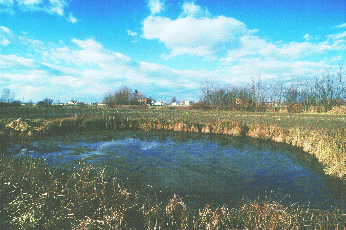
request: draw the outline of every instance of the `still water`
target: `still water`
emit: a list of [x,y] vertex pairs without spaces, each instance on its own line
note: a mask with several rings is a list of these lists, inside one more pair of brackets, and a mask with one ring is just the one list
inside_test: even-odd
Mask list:
[[140,189],[157,193],[169,191],[195,203],[199,202],[202,206],[206,203],[235,205],[244,200],[271,199],[288,205],[297,204],[314,208],[329,208],[337,206],[341,208],[345,206],[343,201],[335,189],[335,185],[322,172],[313,158],[297,149],[286,145],[251,139],[244,139],[212,134],[194,134],[171,132],[118,131],[114,132],[64,136],[58,136],[37,140],[31,143],[20,145],[13,149],[13,154],[25,154],[46,159],[48,164],[54,166],[70,167],[83,162],[97,166],[105,167],[116,176]]

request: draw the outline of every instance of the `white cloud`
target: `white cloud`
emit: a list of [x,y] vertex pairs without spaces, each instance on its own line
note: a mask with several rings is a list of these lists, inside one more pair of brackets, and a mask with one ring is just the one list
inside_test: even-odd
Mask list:
[[251,31],[246,28],[245,24],[233,18],[229,18],[224,16],[211,17],[207,9],[203,9],[198,5],[192,2],[187,2],[182,5],[182,10],[181,14],[178,18],[173,20],[169,18],[153,15],[151,15],[143,21],[143,37],[147,39],[156,39],[165,44],[167,48],[171,50],[170,55],[162,55],[166,59],[178,55],[187,54],[206,57],[205,59],[215,60],[215,58],[224,56],[228,51],[237,48],[239,44],[239,39],[244,35],[256,32],[256,30]]
[[199,5],[197,5],[193,2],[188,2],[182,5],[182,7],[183,11],[181,15],[181,17],[193,17],[197,18],[204,17],[209,17],[211,16],[206,8],[204,11]]
[[163,4],[162,0],[149,0],[148,5],[148,6],[150,10],[152,15],[157,14],[159,14],[164,8],[164,2]]
[[11,32],[12,31],[8,28],[3,26],[0,26],[0,30],[7,34],[10,34]]
[[[0,0],[0,11],[11,13],[15,13],[13,9],[15,5],[15,1],[17,3],[18,9],[25,11],[43,11],[50,14],[56,14],[60,16],[64,16],[64,9],[68,6],[68,2],[65,0],[12,0]],[[69,20],[73,23],[77,21],[75,17],[72,16],[74,15],[69,15]]]
[[342,60],[342,55],[337,55],[339,56],[336,56],[330,59],[332,60],[329,61],[333,62]]
[[147,39],[157,39],[165,44],[171,51],[170,56],[175,56],[183,54],[188,54],[207,57],[210,56],[217,56],[227,50],[236,48],[238,45],[240,37],[248,32],[244,24],[232,18],[227,18],[223,16],[211,19],[212,18],[202,18],[198,19],[193,17],[181,17],[175,20],[172,20],[168,18],[161,17],[149,16],[143,23],[143,36]]
[[44,46],[44,43],[38,40],[33,39],[21,36],[19,36],[20,43],[23,45],[29,46],[35,49],[41,48],[41,50]]
[[131,30],[127,30],[127,34],[131,36],[133,36],[133,37],[138,35],[138,33],[130,31]]
[[6,27],[2,26],[0,26],[0,45],[5,46],[9,45],[10,43],[10,37],[12,37],[12,33],[11,30]]
[[48,12],[52,13],[56,13],[61,16],[65,15],[64,14],[64,9],[67,5],[67,2],[64,0],[49,0],[51,4],[51,5]]
[[305,42],[293,42],[286,44],[274,45],[276,44],[268,43],[262,39],[257,36],[249,35],[245,35],[239,39],[240,44],[238,49],[230,50],[227,57],[221,59],[222,62],[227,63],[233,63],[241,60],[245,58],[247,59],[252,58],[255,62],[256,58],[271,60],[270,59],[280,60],[284,59],[291,60],[296,60],[314,54],[320,54],[331,51],[338,51],[346,49],[345,41],[339,39],[345,35],[341,34],[330,36],[327,41],[317,43]]
[[340,33],[329,35],[328,34],[328,38],[332,39],[333,40],[340,40],[346,37],[346,31],[342,33]]
[[13,9],[14,5],[14,0],[0,0],[0,13],[3,12],[9,13],[12,14],[14,13]]
[[104,66],[104,64],[112,60],[113,56],[107,51],[103,49],[102,45],[98,43],[92,39],[85,40],[81,40],[73,39],[72,41],[82,48],[82,50],[76,51],[75,54],[80,61],[83,62],[91,63],[95,63],[101,66]]
[[76,17],[71,13],[69,13],[68,21],[72,23],[77,23],[78,21]]
[[312,40],[312,39],[311,35],[307,34],[306,34],[303,36],[306,41],[308,41]]
[[346,23],[343,23],[343,24],[332,27],[334,28],[346,28]]
[[2,67],[4,68],[9,67],[7,68],[18,67],[27,67],[32,68],[36,67],[35,62],[34,60],[21,57],[17,57],[19,56],[13,54],[9,55],[0,55],[0,60],[2,61],[3,65]]
[[68,75],[66,76],[62,76],[51,78],[50,77],[49,82],[56,85],[58,84],[62,85],[66,85],[70,86],[74,88],[79,88],[89,83],[82,78],[77,78],[72,76],[68,76]]
[[43,0],[17,0],[18,6],[21,10],[28,11],[38,11],[43,10],[42,7]]
[[10,44],[9,40],[5,38],[1,39],[1,35],[0,38],[0,45],[5,46],[9,45]]
[[328,65],[324,62],[293,61],[281,60],[271,60],[258,58],[256,59],[251,58],[247,59],[242,59],[237,65],[229,66],[221,70],[218,74],[220,80],[226,82],[230,83],[249,82],[253,77],[260,76],[262,80],[269,79],[288,79],[292,76],[317,76],[318,74],[323,72]]
[[76,43],[79,46],[85,50],[101,50],[103,49],[102,45],[98,43],[92,39],[83,40],[73,39],[72,38],[72,42]]

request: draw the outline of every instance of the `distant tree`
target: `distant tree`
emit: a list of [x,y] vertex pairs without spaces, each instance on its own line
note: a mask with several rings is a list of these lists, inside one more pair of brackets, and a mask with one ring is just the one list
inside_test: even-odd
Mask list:
[[45,104],[49,105],[53,104],[53,99],[50,99],[47,97],[43,100]]
[[177,100],[175,96],[174,95],[171,99],[170,103],[172,104],[176,102],[177,102]]
[[32,106],[33,105],[33,101],[30,99],[27,104],[27,105]]
[[119,88],[119,89],[112,93],[107,93],[102,102],[110,106],[119,105],[138,105],[140,104],[140,100],[141,98],[145,98],[145,95],[138,92],[138,90],[133,91],[132,89],[126,86],[123,86]]
[[50,99],[47,97],[45,98],[41,101],[40,101],[36,104],[39,106],[49,106],[53,104],[53,99]]
[[150,105],[155,101],[154,98],[151,97],[147,98],[146,103],[146,104]]
[[4,103],[8,103],[8,104],[13,102],[14,100],[14,95],[13,91],[12,93],[10,89],[6,88],[4,89],[3,89],[1,98],[1,102]]

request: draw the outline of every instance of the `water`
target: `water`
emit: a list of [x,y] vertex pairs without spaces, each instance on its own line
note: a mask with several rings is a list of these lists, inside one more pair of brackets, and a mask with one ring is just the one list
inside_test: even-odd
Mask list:
[[79,135],[61,136],[48,138],[12,148],[13,154],[25,154],[46,159],[47,163],[53,166],[69,166],[83,162],[107,168],[111,173],[139,189],[158,194],[179,194],[191,203],[199,203],[202,207],[205,203],[236,205],[244,200],[267,199],[275,200],[288,205],[298,202],[299,205],[315,208],[344,207],[344,201],[339,197],[328,178],[321,171],[315,160],[305,153],[286,145],[249,139],[235,138],[212,134],[193,134],[166,132],[125,132],[95,133],[87,135]]

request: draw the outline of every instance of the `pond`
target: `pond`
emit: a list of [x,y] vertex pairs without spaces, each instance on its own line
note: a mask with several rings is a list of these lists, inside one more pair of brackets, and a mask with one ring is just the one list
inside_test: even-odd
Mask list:
[[272,199],[286,205],[297,204],[314,208],[328,209],[337,206],[342,209],[345,204],[335,189],[334,185],[327,176],[323,175],[319,165],[312,157],[298,149],[283,144],[244,138],[238,138],[213,134],[199,134],[162,131],[158,132],[130,131],[119,131],[115,132],[109,132],[50,137],[35,140],[30,143],[12,146],[12,154],[25,154],[46,159],[47,163],[53,166],[70,167],[83,162],[106,168],[111,174],[120,178],[133,186],[146,192],[158,194],[179,194],[188,204],[202,207],[208,203],[218,205],[239,205],[241,201],[248,200]]

